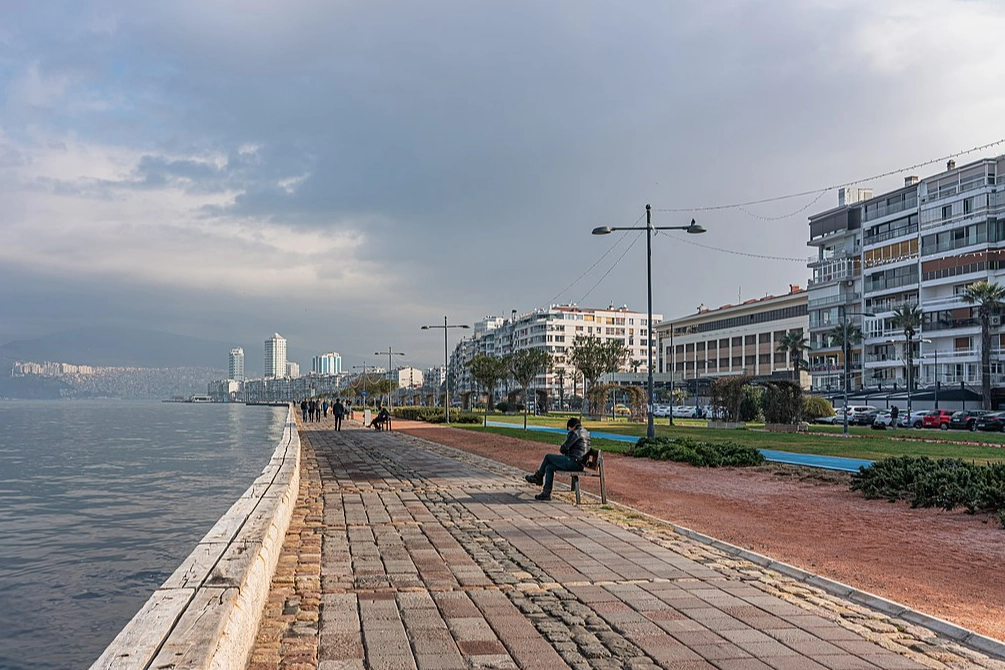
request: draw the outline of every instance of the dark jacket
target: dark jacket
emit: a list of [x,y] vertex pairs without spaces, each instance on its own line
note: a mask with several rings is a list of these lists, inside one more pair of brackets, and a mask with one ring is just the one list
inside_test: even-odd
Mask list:
[[575,461],[581,463],[590,449],[590,433],[581,425],[569,432],[565,441],[560,448],[560,452]]

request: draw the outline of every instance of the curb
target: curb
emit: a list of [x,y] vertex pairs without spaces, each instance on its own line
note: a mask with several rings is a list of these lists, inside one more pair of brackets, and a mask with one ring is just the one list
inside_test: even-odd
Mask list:
[[244,668],[252,649],[261,616],[298,495],[300,475],[300,440],[292,408],[289,412],[281,439],[263,472],[202,539],[192,552],[150,598],[91,666],[91,670],[142,670],[165,667],[208,668]]

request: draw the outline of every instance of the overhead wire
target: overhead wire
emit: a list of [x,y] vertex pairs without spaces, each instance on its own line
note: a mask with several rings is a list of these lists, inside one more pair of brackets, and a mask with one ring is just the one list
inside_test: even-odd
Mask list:
[[[640,232],[611,267],[590,289],[580,300],[582,303],[592,292],[617,266],[620,262],[634,246],[642,236]],[[626,234],[622,236],[622,240],[628,235],[626,230]]]

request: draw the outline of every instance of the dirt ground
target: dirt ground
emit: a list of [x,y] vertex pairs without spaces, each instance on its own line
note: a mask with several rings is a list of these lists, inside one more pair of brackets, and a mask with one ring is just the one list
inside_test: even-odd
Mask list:
[[[995,519],[958,512],[912,509],[906,504],[865,499],[848,488],[848,475],[810,469],[776,465],[753,468],[700,469],[691,466],[618,455],[604,456],[608,498],[674,523],[884,597],[999,640],[1005,640],[1005,533]],[[414,422],[396,421],[393,429],[532,471],[549,450],[548,445]],[[586,479],[583,490],[598,490],[597,482]]]

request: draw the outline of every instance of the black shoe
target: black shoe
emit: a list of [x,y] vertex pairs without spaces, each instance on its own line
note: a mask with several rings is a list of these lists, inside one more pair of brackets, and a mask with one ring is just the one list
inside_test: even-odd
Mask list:
[[529,474],[525,476],[525,480],[529,483],[534,484],[539,486],[543,484],[543,479],[535,474]]
[[534,500],[543,501],[548,501],[552,500],[550,492],[543,492],[536,495]]

